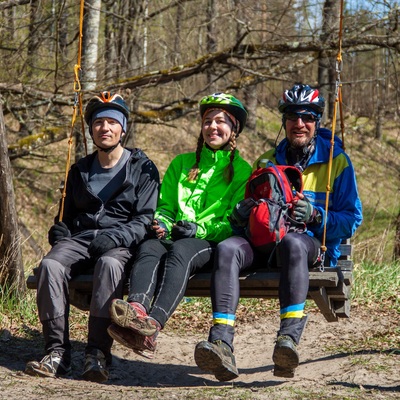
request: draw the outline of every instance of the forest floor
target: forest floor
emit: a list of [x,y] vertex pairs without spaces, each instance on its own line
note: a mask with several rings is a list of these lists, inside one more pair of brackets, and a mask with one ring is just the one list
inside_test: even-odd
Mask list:
[[[248,318],[239,317],[235,342],[236,361],[241,376],[230,382],[219,382],[211,375],[202,372],[194,362],[193,351],[197,342],[207,338],[208,323],[185,323],[181,313],[172,317],[172,322],[160,333],[155,359],[144,359],[118,344],[113,345],[113,362],[108,383],[102,384],[87,382],[80,378],[83,361],[84,340],[73,340],[73,379],[39,378],[28,376],[23,372],[26,361],[42,358],[43,341],[40,332],[34,328],[27,336],[26,327],[23,336],[20,329],[3,329],[0,333],[0,399],[173,399],[396,399],[400,399],[400,344],[398,315],[377,309],[353,307],[353,314],[350,319],[343,319],[329,324],[317,310],[311,310],[299,350],[301,361],[293,380],[273,377],[273,364],[271,358],[277,324],[276,312],[265,311],[261,316],[252,315]],[[180,329],[175,329],[181,321]]]

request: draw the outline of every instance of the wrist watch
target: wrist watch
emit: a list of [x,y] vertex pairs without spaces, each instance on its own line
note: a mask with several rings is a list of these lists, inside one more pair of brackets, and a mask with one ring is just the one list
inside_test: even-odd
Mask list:
[[322,220],[322,216],[319,210],[317,209],[315,209],[316,211],[315,215],[313,219],[313,223],[317,224],[321,224]]

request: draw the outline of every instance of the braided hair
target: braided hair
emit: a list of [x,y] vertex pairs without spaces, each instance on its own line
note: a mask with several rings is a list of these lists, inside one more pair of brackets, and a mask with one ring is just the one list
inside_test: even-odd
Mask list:
[[200,133],[197,143],[196,154],[196,161],[195,163],[190,170],[188,176],[188,181],[195,181],[197,178],[200,171],[199,168],[200,159],[201,155],[202,148],[204,143],[204,139],[201,130]]

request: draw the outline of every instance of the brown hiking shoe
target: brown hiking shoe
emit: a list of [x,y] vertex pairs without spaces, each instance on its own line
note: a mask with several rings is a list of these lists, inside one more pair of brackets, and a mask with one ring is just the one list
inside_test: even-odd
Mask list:
[[275,365],[274,368],[274,376],[289,378],[293,378],[295,369],[299,364],[299,355],[296,349],[296,344],[290,336],[283,335],[278,337],[275,346],[272,358]]
[[160,328],[158,322],[152,318],[148,316],[143,306],[139,303],[132,302],[132,304],[121,299],[114,299],[110,307],[111,318],[113,322],[121,327],[130,329],[134,332],[144,336],[150,336],[156,333]]
[[154,358],[154,354],[156,349],[157,343],[156,338],[158,334],[158,329],[156,333],[150,336],[144,336],[137,333],[127,328],[124,328],[116,324],[111,324],[107,329],[108,334],[115,340],[122,345],[131,349],[136,353],[142,356],[150,359]]
[[85,359],[84,370],[82,376],[82,378],[88,381],[96,382],[98,383],[102,383],[107,381],[109,376],[109,372],[106,365],[106,358],[101,350],[97,349],[93,353],[89,353],[85,355]]
[[228,381],[236,378],[240,375],[236,367],[235,358],[230,347],[224,342],[217,340],[213,342],[203,341],[197,344],[194,355],[195,361],[198,367],[204,371],[213,373],[216,378],[220,381]]

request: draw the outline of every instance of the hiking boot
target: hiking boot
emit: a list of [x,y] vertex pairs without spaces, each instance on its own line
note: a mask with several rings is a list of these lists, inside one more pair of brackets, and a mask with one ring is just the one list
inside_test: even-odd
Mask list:
[[86,354],[85,357],[84,370],[81,377],[85,380],[100,383],[106,382],[109,376],[109,372],[107,368],[105,356],[101,350],[97,349],[91,353]]
[[157,321],[148,316],[144,308],[140,303],[132,302],[130,303],[120,299],[116,299],[111,303],[110,310],[111,318],[113,322],[121,327],[130,329],[136,333],[145,336],[150,336],[156,333],[160,327]]
[[215,378],[220,381],[228,381],[236,378],[240,375],[236,367],[235,358],[230,347],[224,342],[217,340],[212,342],[206,341],[199,342],[196,346],[194,356],[197,366],[204,371],[214,373]]
[[66,378],[71,376],[71,369],[70,364],[65,362],[62,355],[55,351],[54,351],[47,355],[39,362],[35,361],[31,361],[26,364],[25,373],[29,375],[43,377],[64,377]]
[[299,355],[296,349],[296,344],[290,336],[282,335],[278,337],[275,346],[272,358],[275,365],[274,368],[274,376],[289,378],[294,377],[294,373],[295,369],[299,364]]
[[150,359],[154,358],[154,354],[157,346],[156,338],[158,334],[158,331],[154,334],[150,336],[144,336],[137,333],[129,329],[120,326],[116,324],[111,324],[107,329],[108,334],[115,340],[122,345],[131,349],[137,354]]

